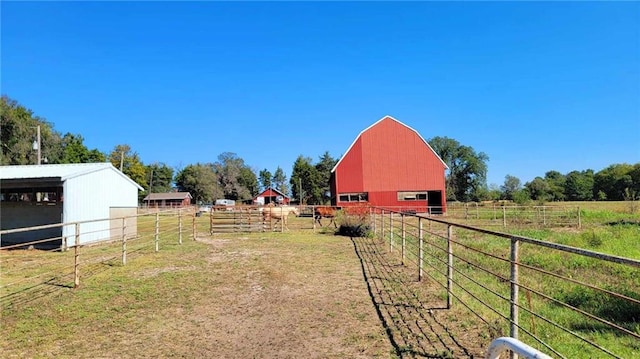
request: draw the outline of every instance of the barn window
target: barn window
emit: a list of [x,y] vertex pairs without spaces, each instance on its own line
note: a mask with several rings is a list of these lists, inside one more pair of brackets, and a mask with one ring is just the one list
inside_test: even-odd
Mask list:
[[397,199],[400,201],[408,201],[423,200],[427,200],[427,192],[405,191],[401,191],[397,193]]
[[342,202],[367,202],[368,200],[368,194],[367,192],[364,192],[360,193],[348,193],[340,194],[339,197],[339,201]]

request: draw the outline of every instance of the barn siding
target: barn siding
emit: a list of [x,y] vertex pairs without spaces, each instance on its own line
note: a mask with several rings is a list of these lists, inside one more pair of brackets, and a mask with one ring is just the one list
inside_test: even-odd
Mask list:
[[[338,202],[339,194],[345,193],[364,192],[369,192],[369,201],[372,205],[400,207],[406,206],[427,208],[427,201],[397,201],[397,191],[442,191],[443,202],[446,197],[445,188],[445,172],[446,166],[419,134],[405,125],[389,117],[386,117],[361,133],[334,169],[332,184],[332,192],[336,199],[336,205],[351,206],[357,203]],[[446,203],[432,203],[433,206],[444,206]]]
[[[104,220],[80,224],[81,243],[91,242],[108,238],[110,234],[109,225],[110,207],[127,208],[136,208],[138,188],[132,184],[112,168],[106,168],[102,170],[67,179],[64,184],[64,199],[63,222],[70,222],[86,221],[100,219]],[[63,236],[72,237],[76,234],[74,226],[64,226]],[[73,240],[68,241],[72,244]]]

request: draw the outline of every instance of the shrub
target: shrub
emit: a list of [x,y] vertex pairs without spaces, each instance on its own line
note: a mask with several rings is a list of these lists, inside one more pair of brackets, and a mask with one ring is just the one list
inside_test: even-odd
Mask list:
[[338,229],[337,234],[352,237],[368,237],[371,231],[371,227],[369,223],[369,205],[344,208],[337,213],[335,220],[338,225]]

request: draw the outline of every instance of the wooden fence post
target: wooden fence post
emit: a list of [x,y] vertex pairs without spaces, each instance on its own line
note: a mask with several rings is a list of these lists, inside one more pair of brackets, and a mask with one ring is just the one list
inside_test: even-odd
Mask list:
[[194,242],[197,238],[197,233],[196,222],[196,218],[197,208],[196,208],[193,213],[192,222],[192,235]]
[[503,206],[502,208],[503,212],[503,228],[506,228],[506,223],[507,225],[506,218],[506,207]]
[[577,208],[578,220],[578,229],[581,229],[581,214],[580,207]]
[[80,223],[76,223],[75,226],[75,236],[74,259],[74,288],[78,288],[80,284],[79,269],[79,257],[80,235]]
[[159,212],[156,212],[155,229],[155,234],[154,238],[155,246],[155,252],[158,252],[159,250]]
[[422,218],[420,217],[418,218],[419,222],[419,265],[418,263],[419,269],[419,273],[418,280],[422,282],[423,274],[423,250],[424,252],[423,243],[423,225]]
[[179,236],[179,244],[182,244],[182,218],[181,214],[182,210],[183,209],[179,208],[178,213],[178,218],[179,222],[178,226]]
[[122,237],[122,264],[126,266],[127,257],[126,244],[126,217],[122,217],[122,231],[121,235]]

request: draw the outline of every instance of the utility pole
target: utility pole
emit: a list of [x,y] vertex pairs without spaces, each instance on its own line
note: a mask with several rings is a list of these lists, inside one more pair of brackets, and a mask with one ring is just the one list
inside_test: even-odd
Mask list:
[[37,150],[37,163],[35,164],[40,165],[41,163],[41,136],[40,125],[38,125],[36,126],[37,130],[37,137],[36,141],[34,141],[33,145],[33,149],[36,150]]
[[120,168],[121,173],[123,169],[124,155],[124,151],[121,150]]

